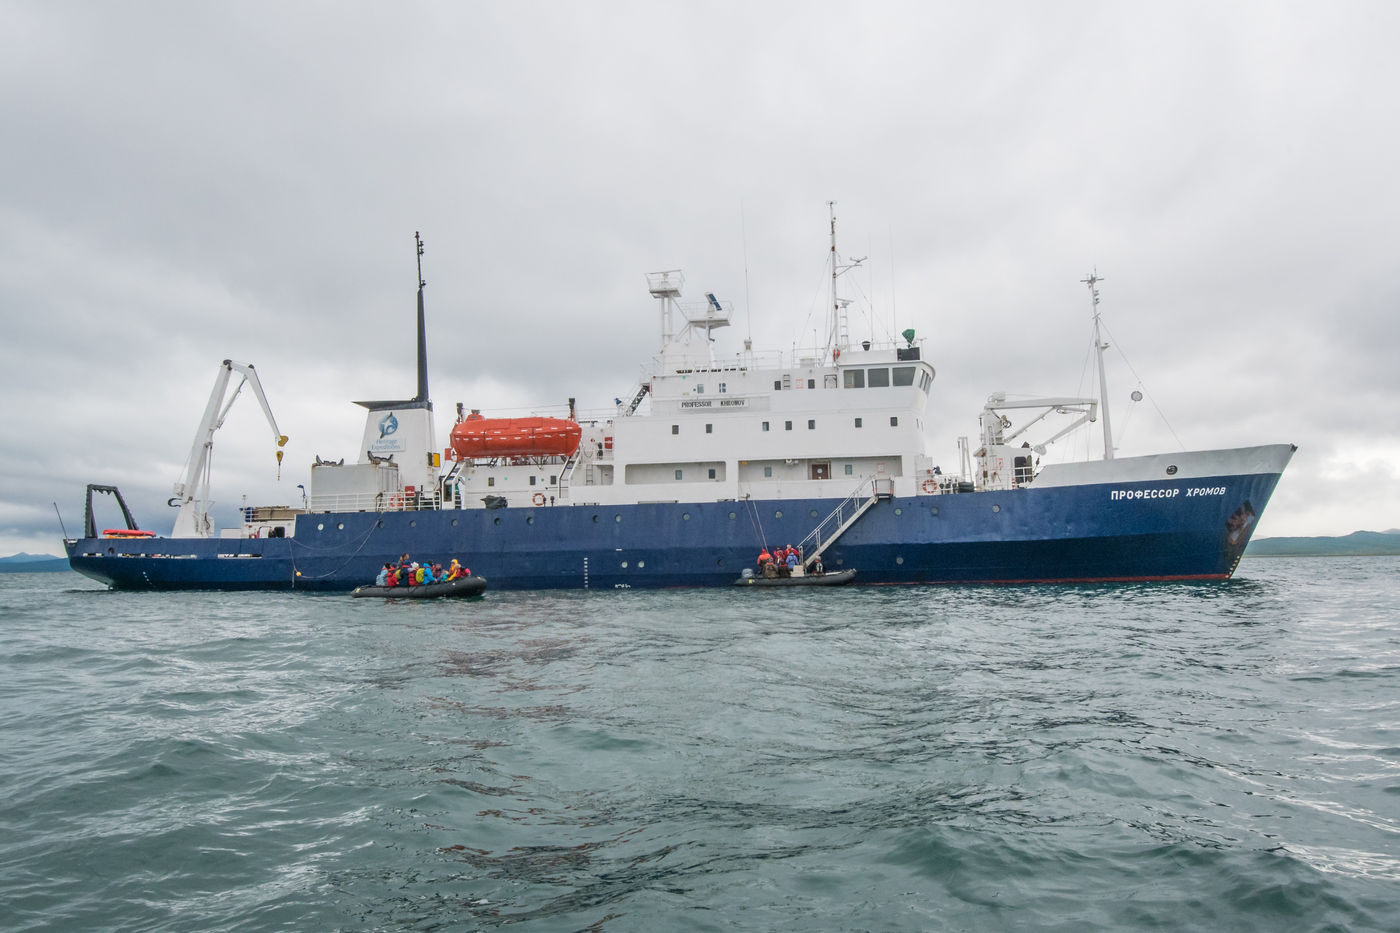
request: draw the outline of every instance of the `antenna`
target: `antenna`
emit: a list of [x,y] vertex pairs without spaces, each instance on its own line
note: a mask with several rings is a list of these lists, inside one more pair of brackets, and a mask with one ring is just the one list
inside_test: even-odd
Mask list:
[[828,202],[830,218],[831,288],[831,315],[828,349],[845,350],[849,344],[846,307],[851,302],[839,298],[837,291],[837,277],[843,273],[859,266],[867,257],[854,260],[844,265],[840,265],[836,244],[836,219],[833,206],[837,203],[833,200]]
[[1093,315],[1093,338],[1096,352],[1100,389],[1100,407],[1103,417],[1104,443],[1104,460],[1114,460],[1114,455],[1103,352],[1109,346],[1102,341],[1100,330],[1100,313],[1098,309],[1100,298],[1097,284],[1106,279],[1098,276],[1096,269],[1080,281],[1088,286],[1091,295]]

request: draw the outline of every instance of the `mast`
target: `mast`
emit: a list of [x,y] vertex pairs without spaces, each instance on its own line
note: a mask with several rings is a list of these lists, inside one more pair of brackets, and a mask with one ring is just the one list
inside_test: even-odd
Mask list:
[[1091,294],[1093,317],[1093,337],[1096,353],[1100,395],[1099,399],[1103,420],[1104,442],[1104,460],[1113,460],[1114,456],[1103,351],[1109,346],[1102,341],[1100,328],[1099,295],[1097,283],[1105,280],[1094,271],[1080,281],[1087,285]]
[[828,201],[830,217],[831,304],[831,318],[829,326],[828,350],[836,349],[844,351],[849,345],[848,324],[846,311],[849,301],[839,297],[837,286],[837,279],[839,275],[860,265],[867,257],[854,260],[844,265],[840,264],[836,243],[836,235],[834,206],[836,201]]
[[428,400],[426,341],[424,302],[424,289],[426,284],[423,279],[421,266],[424,247],[419,232],[415,230],[415,239],[417,259],[418,288],[417,293],[417,394],[414,401],[426,403],[430,409],[432,404]]

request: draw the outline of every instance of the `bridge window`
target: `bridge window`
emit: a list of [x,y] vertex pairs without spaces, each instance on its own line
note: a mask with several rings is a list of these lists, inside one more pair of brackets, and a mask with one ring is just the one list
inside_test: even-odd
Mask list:
[[864,370],[856,369],[844,370],[844,387],[848,389],[865,387],[864,379],[865,375]]
[[893,370],[893,386],[912,386],[914,382],[915,367],[909,366],[903,367],[895,367]]
[[888,387],[890,383],[890,376],[888,368],[881,367],[868,369],[868,387]]

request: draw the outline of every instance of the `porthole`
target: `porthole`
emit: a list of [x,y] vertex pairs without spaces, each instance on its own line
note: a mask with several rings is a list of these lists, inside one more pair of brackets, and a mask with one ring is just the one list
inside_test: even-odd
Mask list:
[[732,521],[736,520],[737,516],[735,512],[731,511],[728,514],[728,519]]
[[784,516],[781,510],[775,510],[775,518],[780,519]]
[[324,530],[324,526],[325,527],[323,523],[318,523],[317,526],[317,530],[320,531]]
[[640,560],[637,563],[637,569],[641,569],[645,567],[645,562]]
[[692,519],[690,513],[685,512],[682,517],[684,521],[688,521]]
[[622,561],[620,565],[621,568],[625,569],[629,566],[627,561]]
[[599,521],[599,516],[595,514],[595,515],[592,516],[592,522],[594,523],[598,523]]
[[376,527],[380,528],[384,527],[384,524],[382,520],[380,520],[376,522]]
[[526,525],[533,525],[534,521],[534,516],[526,516]]
[[991,508],[994,513],[999,513],[1001,510],[999,505],[993,505]]
[[452,527],[457,527],[458,525],[458,521],[456,518],[452,518],[450,523]]
[[411,527],[416,527],[416,520],[410,520],[409,525]]
[[616,514],[614,518],[615,522],[619,523],[622,521],[622,517],[620,514]]
[[930,508],[930,515],[939,515],[939,509],[936,505]]
[[894,510],[894,514],[897,516],[902,515],[902,508],[897,506]]
[[1165,471],[1168,476],[1174,475],[1178,472],[1178,467],[1174,464],[1168,466]]
[[499,516],[493,519],[493,525],[499,526],[502,520]]
[[904,558],[901,556],[897,556],[895,560],[897,565],[902,565],[904,562]]
[[344,524],[345,523],[341,522],[337,524],[337,530],[344,530]]
[[818,517],[819,513],[817,509],[813,509],[809,511],[810,517],[814,518]]

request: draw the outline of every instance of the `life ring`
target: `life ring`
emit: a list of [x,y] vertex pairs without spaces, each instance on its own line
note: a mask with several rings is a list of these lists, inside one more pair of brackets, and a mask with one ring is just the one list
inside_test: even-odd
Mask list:
[[931,478],[926,478],[921,485],[923,491],[928,494],[934,494],[937,489],[937,484],[935,480]]
[[390,500],[390,508],[393,510],[402,510],[404,503],[404,499],[402,495],[393,495]]
[[537,491],[532,497],[532,501],[535,506],[542,506],[545,504],[546,498],[544,494]]

